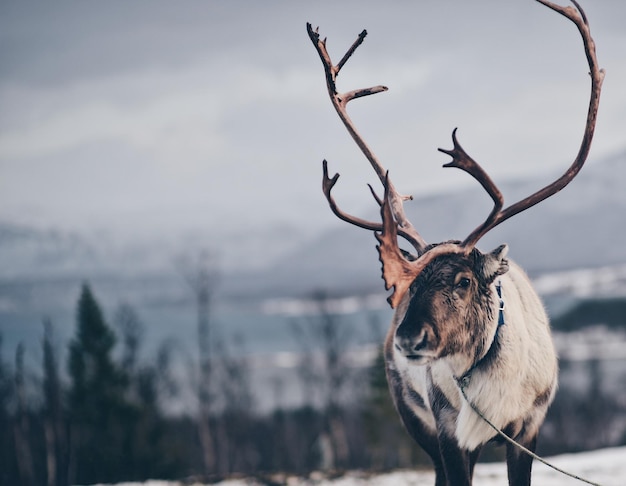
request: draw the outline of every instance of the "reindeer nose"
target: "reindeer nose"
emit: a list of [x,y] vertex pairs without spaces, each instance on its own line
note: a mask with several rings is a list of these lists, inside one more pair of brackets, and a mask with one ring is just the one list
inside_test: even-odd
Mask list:
[[395,345],[396,349],[406,356],[414,355],[427,346],[428,342],[427,334],[425,329],[423,329],[416,335],[401,335],[397,334],[395,340]]

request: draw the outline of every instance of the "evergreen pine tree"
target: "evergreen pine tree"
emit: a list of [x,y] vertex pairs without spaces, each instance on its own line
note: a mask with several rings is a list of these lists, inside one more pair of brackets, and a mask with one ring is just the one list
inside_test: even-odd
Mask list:
[[82,289],[77,308],[76,332],[69,346],[68,369],[70,378],[69,403],[72,451],[71,465],[72,481],[77,483],[112,482],[119,480],[124,470],[124,422],[128,414],[128,408],[124,400],[127,379],[112,359],[112,353],[116,342],[114,332],[107,326],[99,306],[88,285],[84,284]]

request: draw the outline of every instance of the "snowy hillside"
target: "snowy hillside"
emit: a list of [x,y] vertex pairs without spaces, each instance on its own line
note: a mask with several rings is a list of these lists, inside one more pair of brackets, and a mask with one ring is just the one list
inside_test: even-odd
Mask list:
[[[556,466],[590,481],[605,486],[623,486],[626,482],[626,448],[613,448],[584,453],[563,455],[548,459]],[[273,484],[283,484],[291,486],[395,486],[400,484],[410,486],[431,486],[435,483],[433,472],[396,471],[378,475],[371,475],[355,472],[333,479],[326,479],[320,474],[313,474],[308,478],[284,477],[276,476],[270,478]],[[474,484],[481,486],[502,486],[507,484],[506,467],[502,462],[491,464],[478,464],[475,473]],[[533,474],[533,485],[569,486],[583,483],[549,468],[541,463],[535,462]],[[217,486],[259,486],[269,483],[251,479],[234,479],[220,482]],[[117,486],[182,486],[183,483],[154,480],[143,483],[124,483]],[[192,483],[197,486],[201,483]]]

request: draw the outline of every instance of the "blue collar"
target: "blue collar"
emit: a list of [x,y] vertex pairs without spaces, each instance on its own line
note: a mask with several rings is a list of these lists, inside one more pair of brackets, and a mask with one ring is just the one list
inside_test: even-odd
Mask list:
[[504,312],[505,304],[503,299],[502,298],[502,287],[500,279],[496,285],[496,288],[499,299],[499,309],[498,324],[498,328],[503,325],[505,324],[504,316]]

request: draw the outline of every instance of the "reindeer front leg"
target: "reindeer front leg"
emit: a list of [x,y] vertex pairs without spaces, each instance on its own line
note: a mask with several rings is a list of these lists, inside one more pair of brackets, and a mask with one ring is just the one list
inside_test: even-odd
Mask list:
[[[512,444],[507,443],[507,469],[509,486],[530,486],[531,482],[531,473],[533,458],[529,455]],[[533,452],[535,451],[537,440],[537,433],[531,437],[518,438],[517,441],[529,450]]]
[[480,453],[480,448],[473,451],[462,449],[454,435],[454,431],[458,412],[450,403],[441,390],[437,385],[431,383],[431,389],[429,393],[429,398],[431,402],[431,406],[436,422],[439,445],[439,449],[441,460],[443,464],[448,486],[471,486],[474,466]]
[[472,480],[473,464],[475,461],[470,458],[470,455],[476,455],[460,448],[455,438],[450,436],[445,424],[440,427],[437,419],[440,454],[443,464],[448,486],[470,486]]

